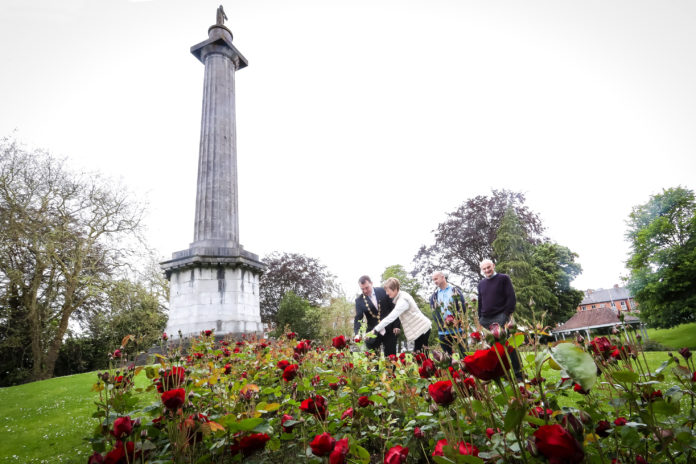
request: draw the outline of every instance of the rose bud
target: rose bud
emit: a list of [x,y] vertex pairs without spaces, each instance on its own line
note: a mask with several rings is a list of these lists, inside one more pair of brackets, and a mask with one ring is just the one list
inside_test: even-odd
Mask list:
[[424,434],[420,427],[415,427],[414,430],[414,437],[417,438],[423,438],[424,436]]
[[626,425],[627,421],[624,417],[620,417],[614,420],[614,424],[617,426],[622,426]]
[[679,352],[685,360],[688,360],[692,355],[688,347],[684,347],[679,350]]

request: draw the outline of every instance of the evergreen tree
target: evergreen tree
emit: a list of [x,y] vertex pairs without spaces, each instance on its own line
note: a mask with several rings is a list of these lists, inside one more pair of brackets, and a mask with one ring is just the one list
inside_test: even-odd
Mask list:
[[526,232],[513,208],[508,208],[504,215],[496,238],[493,242],[494,256],[497,260],[496,271],[509,275],[513,283],[517,299],[516,312],[517,317],[529,320],[540,318],[539,311],[547,310],[558,306],[558,299],[553,294],[542,279],[539,270],[532,265],[533,259],[534,246],[529,242]]

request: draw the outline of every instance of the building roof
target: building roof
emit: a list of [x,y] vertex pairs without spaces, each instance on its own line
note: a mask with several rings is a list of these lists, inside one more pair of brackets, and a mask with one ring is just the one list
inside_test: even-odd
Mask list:
[[615,288],[605,289],[589,290],[584,292],[585,296],[579,305],[596,304],[594,303],[610,302],[616,300],[623,300],[632,298],[627,287],[613,287]]
[[[612,326],[620,323],[618,316],[611,308],[598,308],[584,311],[580,311],[563,324],[553,329],[552,332],[559,332],[572,331],[602,327]],[[639,318],[624,314],[624,323],[634,324],[640,322]]]

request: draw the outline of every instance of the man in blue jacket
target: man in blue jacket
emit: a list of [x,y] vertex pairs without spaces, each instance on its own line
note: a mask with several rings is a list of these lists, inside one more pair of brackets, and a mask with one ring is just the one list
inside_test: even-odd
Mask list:
[[433,316],[437,325],[439,340],[442,349],[451,356],[453,351],[453,347],[456,345],[463,359],[465,355],[465,343],[467,335],[463,330],[460,324],[463,320],[466,309],[466,304],[462,290],[458,287],[448,283],[445,275],[440,270],[433,273],[432,278],[437,288],[430,298],[429,301]]

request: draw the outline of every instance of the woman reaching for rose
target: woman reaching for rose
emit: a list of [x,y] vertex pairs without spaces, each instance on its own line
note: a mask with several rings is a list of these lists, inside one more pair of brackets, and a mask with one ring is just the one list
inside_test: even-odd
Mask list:
[[387,294],[394,302],[395,306],[392,310],[373,330],[376,334],[384,334],[386,326],[398,318],[399,318],[406,338],[409,342],[414,340],[414,351],[421,351],[428,341],[431,329],[431,321],[422,313],[411,295],[400,290],[400,283],[398,279],[394,278],[390,278],[385,281],[383,286]]

